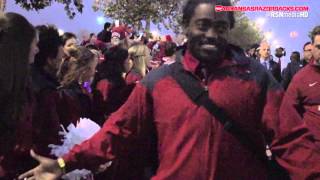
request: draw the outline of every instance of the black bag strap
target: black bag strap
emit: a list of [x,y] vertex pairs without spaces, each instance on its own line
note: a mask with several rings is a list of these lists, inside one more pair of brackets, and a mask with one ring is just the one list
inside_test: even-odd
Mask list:
[[225,111],[225,110],[216,105],[213,101],[209,98],[207,89],[200,84],[199,80],[190,73],[184,70],[180,62],[177,62],[169,66],[172,68],[171,75],[184,91],[193,102],[199,106],[205,107],[210,114],[214,116],[216,120],[217,120],[223,125],[224,129],[230,133],[246,148],[256,156],[256,158],[264,162],[265,163],[267,159],[267,156],[263,156],[263,153],[259,152],[253,148],[255,143],[253,143],[251,139],[239,124],[230,117]]

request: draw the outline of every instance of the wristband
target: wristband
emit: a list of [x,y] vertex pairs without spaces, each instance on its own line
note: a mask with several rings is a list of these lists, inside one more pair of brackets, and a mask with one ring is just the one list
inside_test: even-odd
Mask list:
[[58,158],[57,161],[59,167],[62,171],[63,174],[65,174],[65,170],[66,166],[65,161],[64,162],[63,158]]

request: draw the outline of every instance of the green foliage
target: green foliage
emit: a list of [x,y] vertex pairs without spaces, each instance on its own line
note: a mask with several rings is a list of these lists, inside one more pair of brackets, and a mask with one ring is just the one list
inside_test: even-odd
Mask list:
[[[182,15],[181,11],[184,3],[187,0],[94,0],[93,5],[93,9],[96,11],[103,11],[107,17],[119,20],[126,24],[132,25],[139,30],[145,30],[149,32],[151,23],[157,25],[159,30],[161,30],[160,26],[163,25],[166,29],[170,29],[176,33],[182,33],[181,25]],[[261,32],[253,26],[247,16],[241,12],[235,12],[236,20],[235,28],[231,31],[230,38],[230,42],[243,48],[246,48],[255,43],[259,43],[262,39]],[[56,2],[64,5],[68,16],[72,19],[76,14],[76,12],[82,12],[83,6],[82,0],[15,0],[17,4],[18,4],[25,9],[30,10],[35,10],[37,11],[45,8],[49,6],[54,2]],[[239,0],[233,0],[233,4],[239,2]]]
[[262,39],[263,38],[261,34],[262,34],[260,30],[254,26],[254,25],[243,12],[236,12],[235,14],[236,22],[235,27],[231,30],[230,35],[230,43],[237,45],[245,49],[249,48],[252,44],[258,43],[259,44]]
[[16,4],[20,5],[23,8],[29,11],[32,10],[38,11],[47,7],[51,6],[52,3],[55,2],[59,3],[64,5],[64,8],[69,18],[74,18],[76,14],[76,12],[82,13],[83,7],[84,7],[83,4],[82,0],[15,0]]
[[[144,29],[148,31],[150,30],[150,23],[158,25],[159,30],[161,24],[167,29],[174,29],[177,24],[176,18],[178,15],[178,11],[181,1],[177,0],[157,0],[159,1],[151,0],[113,0],[115,1],[109,0],[96,0],[93,6],[94,10],[102,10],[106,16],[119,20],[124,23],[132,25],[140,30]],[[143,28],[143,22],[145,22],[145,26]]]

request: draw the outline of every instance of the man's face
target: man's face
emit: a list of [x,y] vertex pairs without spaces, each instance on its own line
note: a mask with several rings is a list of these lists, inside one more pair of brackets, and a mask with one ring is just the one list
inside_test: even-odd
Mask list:
[[248,55],[251,57],[253,57],[255,53],[255,48],[253,48],[248,51]]
[[299,61],[300,59],[299,60],[299,55],[295,53],[292,53],[290,57],[290,60],[293,61]]
[[305,46],[303,54],[304,58],[304,61],[305,59],[308,63],[312,57],[312,44],[309,44]]
[[319,66],[320,64],[320,35],[316,35],[314,40],[312,54],[315,61]]
[[30,46],[29,58],[29,62],[27,63],[31,64],[35,63],[34,62],[35,55],[39,52],[39,49],[37,43],[38,45],[38,37],[35,37],[31,43]]
[[70,51],[74,50],[74,49],[77,44],[77,39],[73,38],[69,39],[68,39],[65,44],[64,47],[64,53],[69,56],[70,55]]
[[58,70],[61,64],[63,56],[64,56],[64,49],[62,45],[58,47],[58,52],[56,57],[54,58],[49,58],[48,60],[48,64],[50,67],[52,71],[52,72],[56,73]]
[[260,45],[260,47],[259,54],[261,58],[266,59],[270,57],[270,46],[266,43],[264,43]]
[[61,64],[64,54],[64,50],[62,45],[60,46],[59,46],[57,55],[56,60],[57,64],[56,62],[56,69],[58,70]]
[[222,59],[224,55],[227,44],[226,38],[229,31],[230,22],[229,21],[227,12],[222,12],[216,13],[214,10],[214,4],[204,3],[197,6],[186,30],[186,34],[188,38],[188,49],[195,58],[202,62],[219,63]]
[[120,38],[116,37],[112,37],[111,40],[111,44],[114,46],[118,46],[121,42]]

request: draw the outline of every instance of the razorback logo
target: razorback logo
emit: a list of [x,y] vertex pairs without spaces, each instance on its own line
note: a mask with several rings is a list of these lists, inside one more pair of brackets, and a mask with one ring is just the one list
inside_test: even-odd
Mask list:
[[221,12],[223,10],[223,6],[220,5],[216,5],[215,8],[216,13],[217,12]]
[[112,37],[116,37],[120,39],[121,36],[120,33],[116,32],[113,32],[112,35]]

